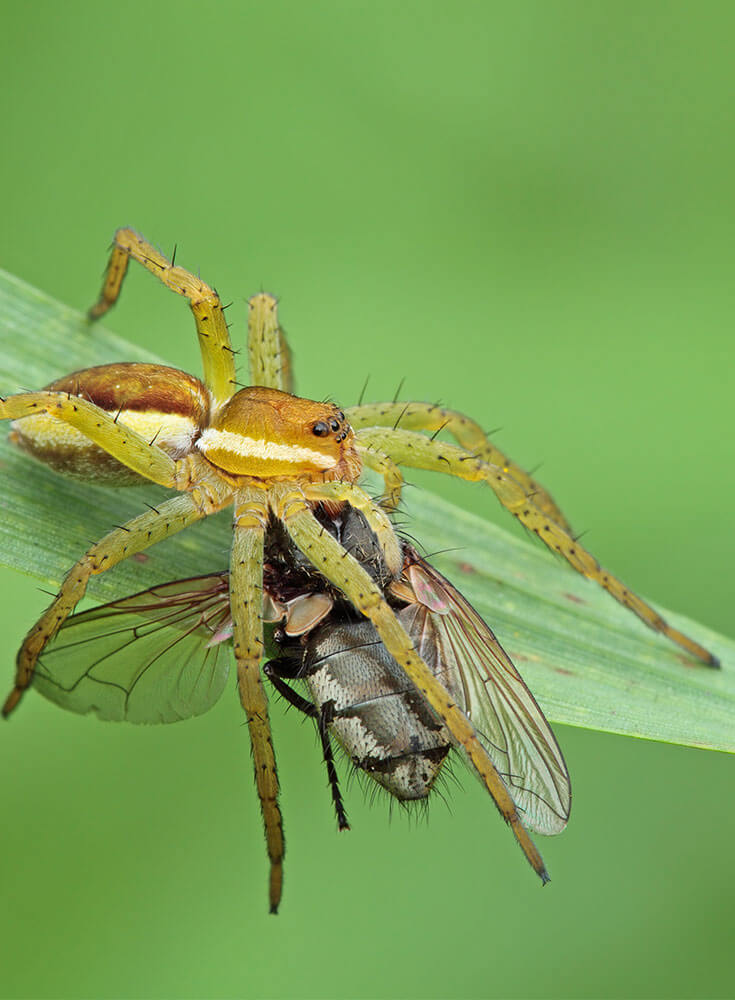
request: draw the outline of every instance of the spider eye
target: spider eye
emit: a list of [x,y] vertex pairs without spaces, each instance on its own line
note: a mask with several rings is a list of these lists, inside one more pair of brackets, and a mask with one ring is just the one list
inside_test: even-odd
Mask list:
[[332,431],[336,433],[340,429],[340,425],[338,420],[333,417],[330,421],[329,425]]
[[336,417],[339,422],[342,423],[345,421],[345,415],[341,410],[337,413]]
[[327,424],[323,421],[318,421],[313,427],[313,433],[317,436],[326,436],[329,432],[329,428]]

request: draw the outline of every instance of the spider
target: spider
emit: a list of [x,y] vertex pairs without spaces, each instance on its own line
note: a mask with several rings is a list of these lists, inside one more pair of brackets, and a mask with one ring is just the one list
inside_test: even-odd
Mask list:
[[[433,470],[490,486],[507,509],[582,574],[594,580],[648,624],[712,667],[718,664],[712,654],[673,627],[599,564],[571,535],[568,524],[547,491],[497,449],[474,421],[452,410],[419,402],[360,405],[347,410],[292,395],[290,354],[278,321],[275,299],[263,293],[250,300],[248,348],[252,386],[236,391],[235,360],[220,300],[213,288],[172,262],[130,228],[116,232],[100,298],[90,311],[91,320],[102,316],[118,299],[130,258],[139,262],[166,286],[189,300],[199,338],[204,381],[167,366],[127,363],[98,366],[57,379],[41,391],[20,393],[0,401],[0,418],[14,420],[13,441],[54,468],[88,480],[127,484],[146,479],[176,491],[175,495],[110,532],[90,548],[67,574],[54,601],[26,636],[18,654],[15,684],[2,710],[7,717],[32,682],[37,658],[84,595],[89,578],[209,515],[234,506],[230,575],[230,595],[239,695],[247,719],[270,864],[269,899],[275,913],[281,896],[284,846],[275,761],[260,667],[263,654],[262,591],[264,539],[271,518],[281,523],[294,544],[376,629],[384,647],[409,676],[473,766],[542,881],[549,879],[542,859],[523,825],[511,794],[482,746],[469,719],[417,653],[410,637],[370,575],[316,519],[314,505],[348,505],[362,513],[379,543],[390,574],[398,577],[404,559],[389,516],[399,503],[403,481],[398,465]],[[386,485],[382,502],[376,503],[357,485],[363,465],[379,474]],[[456,446],[435,437],[440,429],[455,437]]]

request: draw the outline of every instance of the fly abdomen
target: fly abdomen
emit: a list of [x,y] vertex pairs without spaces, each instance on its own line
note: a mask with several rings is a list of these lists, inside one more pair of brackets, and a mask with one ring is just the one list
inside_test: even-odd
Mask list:
[[362,769],[400,800],[423,799],[428,795],[451,746],[449,735],[430,710],[404,672],[385,648],[370,621],[333,625],[315,630],[308,642],[303,677],[317,709],[329,705],[330,731],[349,755],[356,767]]

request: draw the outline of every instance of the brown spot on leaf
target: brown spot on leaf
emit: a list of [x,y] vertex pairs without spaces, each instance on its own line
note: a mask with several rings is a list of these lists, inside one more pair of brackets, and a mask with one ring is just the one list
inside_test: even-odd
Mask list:
[[583,599],[571,593],[565,592],[563,595],[565,598],[574,603],[585,605],[587,602]]

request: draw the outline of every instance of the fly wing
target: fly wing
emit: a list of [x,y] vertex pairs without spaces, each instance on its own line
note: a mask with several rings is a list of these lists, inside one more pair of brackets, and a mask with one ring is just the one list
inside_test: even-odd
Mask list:
[[37,666],[32,685],[48,699],[66,709],[80,713],[94,712],[103,720],[143,723],[167,723],[199,715],[210,709],[221,695],[230,669],[230,644],[218,639],[230,616],[228,574],[217,574],[165,584],[71,616],[47,646]]
[[430,653],[433,643],[439,647],[435,655],[437,676],[454,695],[476,728],[480,741],[506,784],[525,826],[532,831],[548,835],[557,834],[564,829],[570,814],[571,790],[567,767],[552,730],[530,691],[492,631],[470,604],[439,572],[420,558],[409,569],[411,582],[420,601],[411,634]]

